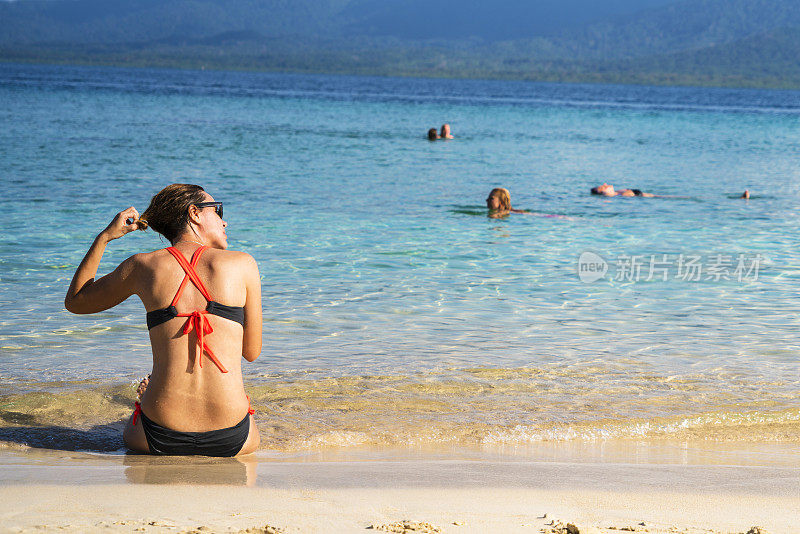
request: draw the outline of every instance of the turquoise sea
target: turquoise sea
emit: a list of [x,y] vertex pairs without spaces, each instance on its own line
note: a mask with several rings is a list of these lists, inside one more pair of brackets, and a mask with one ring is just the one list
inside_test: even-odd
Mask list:
[[[799,303],[800,271],[800,92],[273,74],[0,64],[0,224],[0,443],[97,450],[118,450],[120,422],[130,411],[135,381],[150,370],[150,352],[142,305],[135,299],[93,317],[71,315],[62,307],[66,287],[93,238],[117,212],[132,205],[143,211],[153,194],[172,182],[198,183],[224,204],[230,247],[253,254],[263,275],[264,347],[260,360],[244,366],[247,387],[257,410],[265,451],[300,451],[363,446],[522,446],[549,441],[592,442],[609,439],[686,439],[796,443],[800,442]],[[109,245],[101,269],[105,273],[130,254],[167,246],[153,232],[137,232]],[[484,199],[497,185],[510,189],[514,207],[532,211],[499,219],[487,218]],[[600,198],[588,190],[604,182],[654,193],[656,198]],[[449,122],[454,140],[428,142],[426,130]],[[583,255],[608,271],[591,282],[578,265]],[[52,427],[78,429],[59,437],[41,430]],[[751,200],[737,198],[749,188]]]

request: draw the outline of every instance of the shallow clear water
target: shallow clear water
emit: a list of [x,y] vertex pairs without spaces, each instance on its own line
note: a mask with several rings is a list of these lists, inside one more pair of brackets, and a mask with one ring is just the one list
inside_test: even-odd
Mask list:
[[[292,448],[404,440],[447,440],[483,443],[670,434],[684,432],[772,440],[800,436],[800,386],[798,356],[798,214],[800,203],[800,92],[435,80],[7,65],[0,65],[0,184],[5,202],[0,215],[0,303],[6,311],[0,323],[0,425],[26,425],[24,414],[40,425],[65,412],[75,426],[104,424],[122,417],[133,389],[122,385],[149,371],[150,352],[142,305],[135,299],[95,316],[72,316],[62,308],[70,277],[94,237],[116,212],[133,204],[141,211],[159,188],[176,181],[199,183],[224,204],[231,248],[245,250],[257,259],[263,281],[264,347],[260,360],[245,366],[246,380],[267,431],[266,446]],[[137,233],[110,244],[101,269],[106,272],[131,253],[166,246],[153,233]],[[488,219],[483,200],[495,185],[510,188],[514,206],[534,212]],[[603,181],[655,193],[663,198],[598,198],[587,191]],[[578,277],[578,257],[589,250],[610,264],[605,278],[588,283]],[[678,256],[697,257],[703,269],[699,281],[679,277]],[[427,129],[449,121],[456,140],[431,143],[423,139]],[[64,391],[82,391],[90,409],[73,407]],[[643,263],[638,277],[626,275],[630,255]],[[735,272],[739,257],[758,271]],[[737,198],[746,187],[754,195],[748,202]],[[57,399],[42,406],[44,393]]]

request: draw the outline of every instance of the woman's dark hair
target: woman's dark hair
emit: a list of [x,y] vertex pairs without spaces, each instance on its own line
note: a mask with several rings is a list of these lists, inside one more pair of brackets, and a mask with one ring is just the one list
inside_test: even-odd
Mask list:
[[601,194],[600,190],[600,186],[595,187],[591,188],[591,194],[595,195],[599,195]]
[[144,230],[149,227],[161,234],[172,243],[185,230],[188,224],[190,206],[205,201],[204,189],[198,185],[186,184],[171,184],[164,188],[153,197],[148,207],[138,220],[139,229]]
[[437,140],[439,136],[438,137],[438,132],[436,128],[432,128],[428,130],[428,140]]

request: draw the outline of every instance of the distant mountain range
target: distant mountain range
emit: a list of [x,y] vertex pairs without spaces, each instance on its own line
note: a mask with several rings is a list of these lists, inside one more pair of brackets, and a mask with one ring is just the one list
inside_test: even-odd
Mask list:
[[19,0],[0,3],[0,61],[42,61],[154,66],[194,67],[400,75],[507,78],[549,80],[787,87],[800,87],[800,0],[555,0],[436,0],[235,0]]
[[412,40],[477,38],[492,41],[512,40],[555,35],[566,30],[578,29],[590,23],[639,12],[651,8],[668,4],[671,0],[542,0],[538,1],[510,0],[440,0],[433,2],[422,0],[356,0],[348,4],[339,14],[341,23],[350,35],[364,35],[387,36]]

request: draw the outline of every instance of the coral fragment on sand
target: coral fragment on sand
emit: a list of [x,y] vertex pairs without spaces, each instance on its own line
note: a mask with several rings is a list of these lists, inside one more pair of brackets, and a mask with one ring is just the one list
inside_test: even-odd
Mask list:
[[262,527],[253,527],[240,531],[236,534],[283,534],[283,530],[269,525],[265,525]]
[[600,531],[595,527],[581,526],[571,523],[564,524],[562,521],[552,520],[545,528],[541,529],[542,534],[595,534]]
[[426,522],[416,522],[405,520],[397,522],[381,525],[377,525],[373,524],[367,528],[387,532],[400,534],[413,533],[437,534],[441,532],[440,528]]

